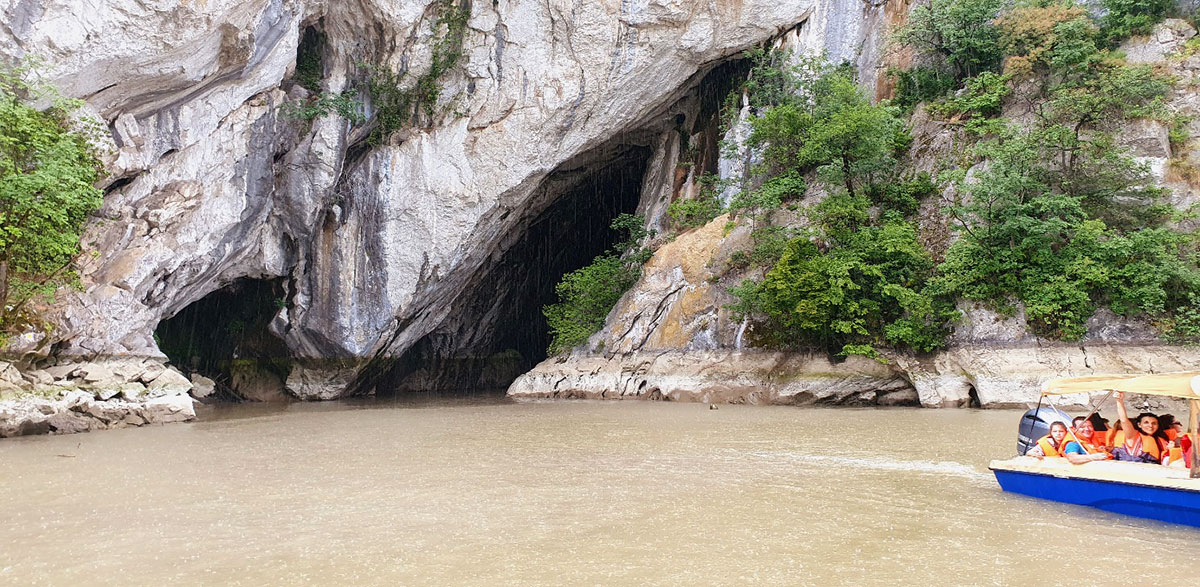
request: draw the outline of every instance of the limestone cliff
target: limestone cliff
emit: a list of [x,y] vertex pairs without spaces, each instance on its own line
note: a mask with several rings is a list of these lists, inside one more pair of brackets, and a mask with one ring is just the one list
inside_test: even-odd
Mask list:
[[[9,60],[33,59],[49,66],[46,74],[66,95],[81,98],[111,132],[106,202],[84,237],[83,289],[48,311],[56,329],[21,336],[6,350],[32,365],[126,355],[162,357],[155,327],[217,291],[253,280],[271,280],[277,299],[266,321],[268,333],[283,342],[286,367],[273,373],[294,397],[325,399],[366,392],[381,378],[399,387],[428,376],[424,364],[455,353],[488,356],[514,344],[497,333],[513,320],[513,301],[533,278],[509,252],[566,212],[554,207],[619,164],[644,170],[647,185],[674,167],[677,127],[700,107],[699,88],[706,75],[750,47],[792,30],[808,44],[869,69],[878,60],[881,8],[848,0],[678,2],[669,0],[583,2],[506,0],[455,4],[469,11],[460,66],[440,77],[438,106],[383,141],[368,141],[368,129],[331,113],[308,122],[286,115],[284,105],[313,97],[292,80],[301,44],[316,43],[323,93],[356,92],[368,117],[375,107],[363,88],[372,71],[389,70],[410,81],[428,68],[437,39],[437,13],[449,3],[424,1],[210,0],[205,2],[115,1],[81,9],[74,2],[9,0],[1,4],[0,55]],[[642,207],[662,206],[646,195]],[[551,230],[544,238],[572,238]]]
[[[749,274],[728,270],[731,253],[749,249],[749,227],[721,216],[703,227],[685,233],[658,249],[638,284],[612,310],[603,329],[571,354],[549,359],[514,382],[508,394],[521,397],[649,398],[694,401],[772,403],[910,404],[931,407],[976,405],[986,407],[1025,406],[1037,401],[1040,384],[1050,377],[1085,374],[1195,370],[1200,364],[1200,347],[1163,344],[1152,325],[1121,318],[1103,309],[1089,320],[1087,336],[1076,344],[1040,339],[1031,333],[1019,308],[1014,316],[1003,316],[975,304],[960,303],[963,320],[955,325],[948,349],[925,356],[894,352],[885,364],[857,356],[837,363],[823,353],[788,353],[752,349],[753,325],[731,320],[728,306],[736,300],[727,290]],[[1181,20],[1167,20],[1148,38],[1136,38],[1122,47],[1131,62],[1153,64],[1177,78],[1176,90],[1168,97],[1167,109],[1189,120],[1192,138],[1200,131],[1200,100],[1192,87],[1200,72],[1200,60],[1184,45],[1197,31]],[[1170,191],[1172,204],[1183,211],[1200,201],[1198,186],[1174,170],[1180,159],[1195,159],[1194,139],[1173,154],[1165,124],[1144,120],[1122,130],[1121,138],[1130,153],[1149,166],[1156,182]],[[956,127],[933,121],[919,110],[912,119],[914,139],[908,158],[917,169],[933,171],[959,149]],[[949,238],[948,221],[926,203],[920,220],[926,241]],[[1013,104],[1012,118],[1030,115]],[[944,243],[925,242],[930,248],[945,247]]]
[[[403,129],[379,139],[373,129],[330,111],[307,121],[288,108],[347,91],[369,121],[379,112],[367,83],[377,71],[395,72],[405,88],[430,68],[441,34],[436,22],[447,1],[208,0],[204,1],[116,0],[87,8],[62,0],[3,0],[0,53],[6,60],[33,59],[47,65],[46,76],[67,95],[81,98],[110,131],[106,203],[84,235],[80,290],[45,311],[55,329],[19,336],[6,351],[26,367],[134,356],[165,360],[164,347],[188,336],[207,340],[171,358],[184,371],[220,364],[222,384],[241,397],[323,399],[397,390],[505,384],[541,357],[543,339],[529,330],[558,277],[609,246],[606,217],[637,210],[657,226],[668,203],[692,182],[680,168],[682,136],[718,158],[713,112],[745,49],[772,41],[852,63],[881,96],[888,92],[881,68],[887,26],[907,14],[905,2],[718,0],[493,1],[453,3],[468,12],[460,62],[437,79],[437,103],[413,112]],[[1022,401],[1041,371],[1166,368],[1195,364],[1195,353],[1131,337],[1141,347],[1114,347],[1103,323],[1084,346],[1052,346],[995,325],[997,317],[978,313],[953,351],[930,358],[899,360],[893,365],[745,351],[743,325],[731,323],[723,307],[729,300],[709,268],[746,235],[723,235],[720,220],[663,248],[587,349],[549,360],[513,384],[512,394],[663,397],[741,401],[795,401],[799,399],[956,405],[975,395],[985,406]],[[1162,128],[1147,127],[1136,142],[1164,177],[1169,148]],[[1172,28],[1144,44],[1144,59],[1163,59],[1189,32]],[[318,55],[319,88],[305,88],[295,80],[300,55]],[[75,385],[83,371],[63,368],[52,384]],[[946,136],[934,127],[920,149]],[[1195,70],[1191,60],[1175,63],[1190,77]],[[1189,93],[1179,103],[1197,111]]]

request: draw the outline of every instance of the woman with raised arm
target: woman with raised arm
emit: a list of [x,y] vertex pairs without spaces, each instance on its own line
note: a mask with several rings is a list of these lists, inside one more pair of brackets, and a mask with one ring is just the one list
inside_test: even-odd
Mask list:
[[1113,447],[1113,458],[1120,461],[1129,461],[1161,464],[1164,449],[1154,435],[1158,428],[1158,418],[1152,414],[1146,413],[1140,414],[1135,422],[1129,418],[1124,402],[1124,392],[1118,392],[1114,395],[1117,401],[1118,421],[1121,425],[1121,430],[1115,435]]

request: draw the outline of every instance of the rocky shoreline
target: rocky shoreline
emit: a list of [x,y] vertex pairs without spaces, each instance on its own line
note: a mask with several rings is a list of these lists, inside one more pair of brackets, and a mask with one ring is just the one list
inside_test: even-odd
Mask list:
[[[620,354],[571,354],[548,359],[517,379],[507,391],[511,398],[631,399],[725,403],[800,405],[810,404],[948,407],[1016,408],[1037,403],[1042,382],[1055,377],[1107,373],[1145,373],[1195,370],[1200,363],[1200,348],[1165,345],[1061,345],[967,346],[954,348],[925,357],[897,356],[884,363],[863,357],[851,357],[838,363],[819,353],[748,350],[645,351]],[[1067,408],[1086,405],[1085,397],[1065,396],[1056,403]],[[1140,400],[1147,407],[1158,407],[1154,400]]]
[[21,368],[18,363],[0,361],[0,438],[37,434],[64,434],[194,420],[196,416],[194,406],[196,399],[208,396],[215,389],[212,381],[198,375],[190,379],[154,358],[120,358],[84,363],[66,363],[47,366]]

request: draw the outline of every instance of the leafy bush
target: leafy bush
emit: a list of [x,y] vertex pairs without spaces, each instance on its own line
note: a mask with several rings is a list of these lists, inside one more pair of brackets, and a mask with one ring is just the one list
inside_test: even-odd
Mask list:
[[1005,72],[1015,76],[1028,76],[1035,73],[1044,74],[1048,73],[1063,74],[1073,67],[1087,67],[1087,61],[1097,56],[1096,40],[1099,30],[1089,17],[1086,8],[1072,2],[1032,3],[1017,6],[997,19],[997,26],[1001,32],[1001,43],[1006,53]]
[[1101,22],[1102,34],[1104,38],[1110,46],[1115,46],[1121,41],[1133,35],[1139,35],[1148,34],[1153,26],[1165,18],[1173,7],[1173,0],[1102,0],[1103,5],[1107,12]]
[[434,40],[430,67],[411,84],[405,84],[406,74],[396,72],[384,67],[365,65],[370,71],[367,88],[375,113],[376,127],[371,135],[371,142],[380,143],[393,133],[412,123],[422,113],[427,117],[434,117],[442,88],[439,79],[457,65],[463,56],[463,43],[469,11],[452,0],[436,0],[437,19],[433,24]]
[[913,47],[922,54],[939,59],[953,69],[959,79],[997,68],[1002,57],[999,32],[993,22],[1005,4],[1005,0],[939,0],[915,7],[910,14],[907,25],[897,30],[893,35],[893,41]]
[[563,352],[584,342],[602,327],[607,315],[620,298],[640,277],[641,266],[649,259],[651,251],[639,247],[639,242],[649,234],[644,228],[644,218],[623,213],[612,222],[612,228],[625,233],[626,237],[608,252],[597,257],[588,265],[564,275],[555,289],[559,302],[543,307],[543,313],[548,322],[552,337],[548,352],[552,355]]
[[688,228],[703,226],[721,214],[722,208],[715,196],[711,194],[702,194],[697,199],[680,199],[673,202],[668,206],[667,212],[672,221],[677,227]]
[[[102,128],[94,121],[82,127],[70,118],[83,102],[63,98],[50,88],[26,82],[28,67],[0,72],[0,327],[8,328],[18,321],[32,319],[22,315],[26,302],[36,297],[52,295],[57,287],[78,279],[70,266],[80,249],[80,234],[87,217],[102,204],[103,193],[93,185],[100,177],[102,168],[89,141],[89,136]],[[29,104],[48,99],[53,105],[42,112]]]
[[929,102],[942,97],[958,86],[958,81],[954,74],[937,67],[923,66],[919,66],[906,70],[891,70],[891,75],[896,78],[896,86],[892,103],[906,111],[910,110],[920,102]]
[[933,267],[933,261],[916,238],[915,228],[901,221],[889,221],[880,226],[867,226],[843,233],[848,240],[824,251],[807,238],[792,239],[778,261],[761,282],[748,281],[731,290],[739,301],[730,308],[738,315],[760,315],[766,328],[760,329],[769,345],[788,347],[815,346],[840,355],[855,354],[877,356],[876,346],[886,344],[929,351],[942,346],[946,335],[945,324],[952,314],[952,305],[928,297],[921,290]]
[[331,113],[335,113],[354,124],[362,124],[367,120],[363,112],[363,105],[356,97],[353,92],[347,91],[339,94],[323,93],[300,102],[290,102],[285,104],[282,109],[282,113],[287,116],[308,122]]
[[988,72],[984,72],[967,80],[963,91],[941,103],[934,104],[929,110],[944,116],[958,116],[964,118],[985,118],[995,116],[1000,113],[1004,100],[1011,91],[1008,84],[1011,76]]
[[907,179],[897,179],[888,183],[872,185],[867,194],[871,201],[887,210],[893,210],[906,217],[915,214],[918,210],[921,201],[937,193],[938,186],[927,172],[920,172]]
[[789,201],[802,197],[808,186],[803,177],[793,173],[788,173],[769,178],[757,189],[739,193],[731,202],[729,207],[731,211],[744,211],[766,213],[779,209],[783,202]]

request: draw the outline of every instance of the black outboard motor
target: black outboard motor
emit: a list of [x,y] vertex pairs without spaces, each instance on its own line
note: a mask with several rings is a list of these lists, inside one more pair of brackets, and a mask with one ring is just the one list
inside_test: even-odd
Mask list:
[[1071,416],[1063,411],[1047,406],[1039,406],[1039,408],[1027,411],[1022,417],[1019,425],[1018,438],[1018,455],[1025,455],[1028,449],[1034,446],[1039,439],[1048,434],[1052,423],[1060,421],[1066,424],[1069,429],[1071,425]]

